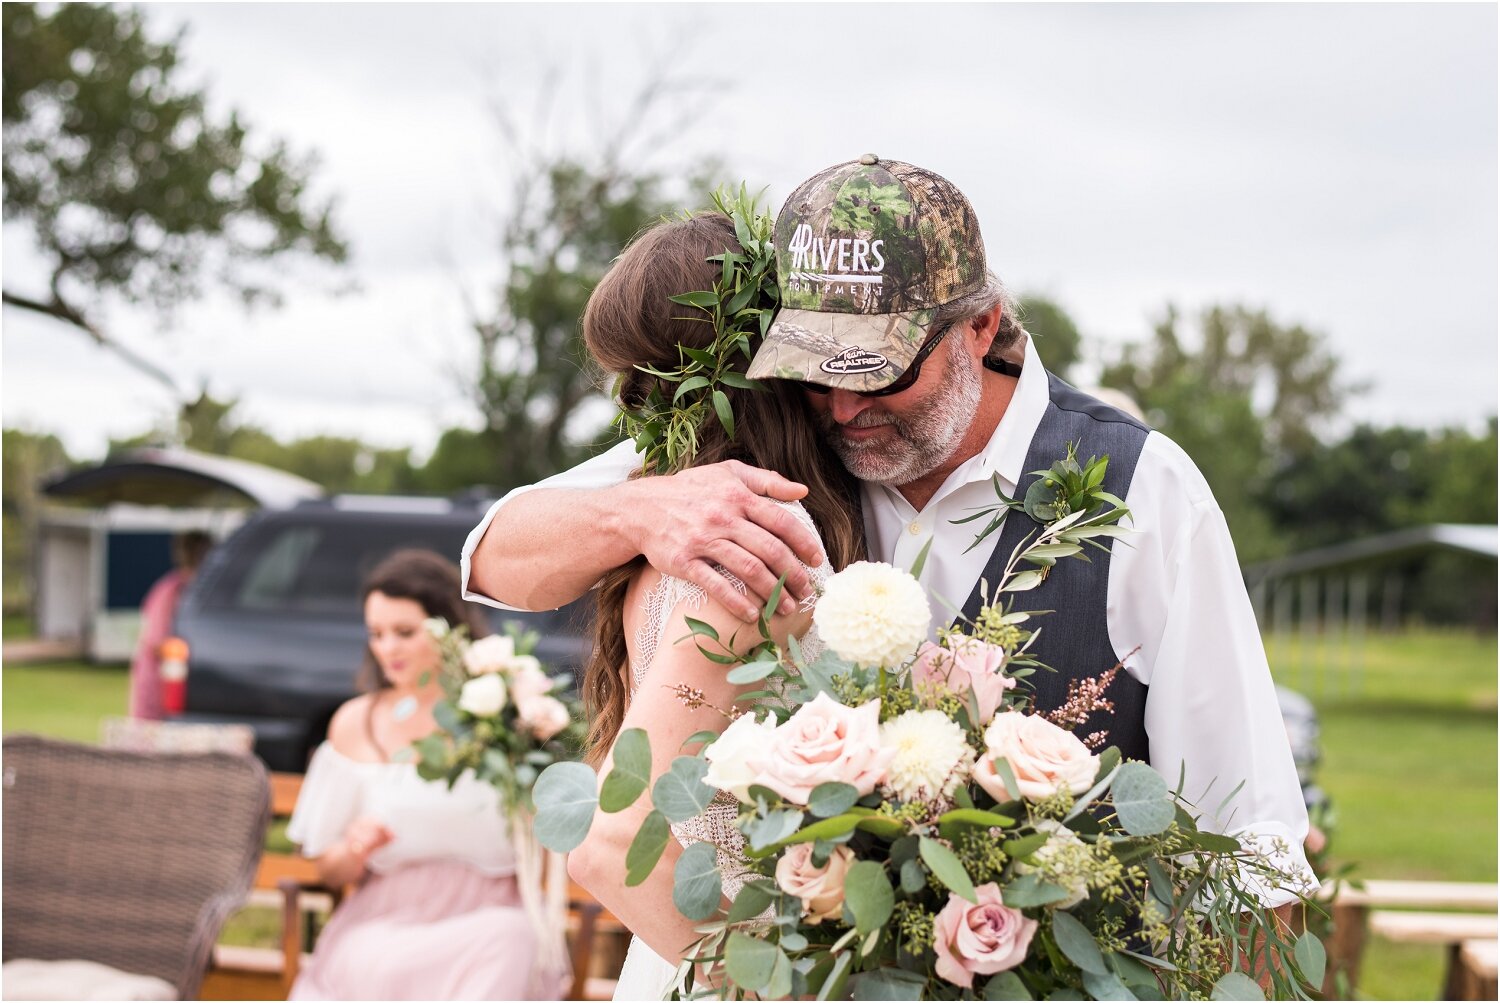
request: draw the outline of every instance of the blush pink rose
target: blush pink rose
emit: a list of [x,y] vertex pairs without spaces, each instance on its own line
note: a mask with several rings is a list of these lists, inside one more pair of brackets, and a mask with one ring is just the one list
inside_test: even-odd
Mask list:
[[923,642],[912,670],[913,681],[937,685],[967,701],[969,691],[973,691],[979,714],[978,725],[988,724],[1000,706],[1005,692],[1016,686],[1016,680],[1003,672],[1008,656],[1004,649],[972,637],[953,640],[951,648],[944,648],[931,642]]
[[972,988],[974,975],[990,975],[1013,968],[1023,961],[1038,924],[1016,909],[1004,905],[998,884],[991,882],[975,888],[978,904],[973,904],[951,893],[948,902],[935,918],[934,927],[937,975],[955,985]]
[[777,864],[775,871],[776,884],[786,893],[798,897],[803,903],[804,917],[810,925],[816,925],[827,919],[835,919],[841,916],[845,896],[844,890],[847,871],[855,858],[853,852],[847,846],[838,846],[833,849],[826,864],[820,868],[812,863],[813,844],[799,842],[788,847]]
[[1088,790],[1098,773],[1099,760],[1077,736],[1037,715],[1008,712],[996,716],[985,732],[987,751],[973,769],[974,779],[999,802],[1011,799],[993,763],[994,758],[1006,758],[1015,776],[1021,797],[1028,800],[1044,800],[1064,788],[1076,795]]
[[814,700],[802,706],[774,732],[755,782],[771,789],[792,803],[807,804],[811,791],[824,782],[841,782],[854,786],[860,795],[868,794],[883,780],[887,766],[897,750],[881,748],[879,725],[879,700],[854,708],[846,707],[821,692]]
[[554,685],[553,681],[541,667],[540,662],[534,656],[517,656],[511,661],[510,672],[510,683],[511,693],[519,704],[544,695],[550,692]]
[[538,741],[546,742],[565,729],[570,721],[568,710],[562,702],[550,696],[540,695],[517,701],[518,716],[522,725],[527,728]]

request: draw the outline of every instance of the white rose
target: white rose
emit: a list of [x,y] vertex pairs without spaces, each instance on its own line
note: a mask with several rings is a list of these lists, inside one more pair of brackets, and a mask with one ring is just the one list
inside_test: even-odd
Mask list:
[[775,718],[769,715],[761,722],[757,722],[753,712],[748,712],[735,719],[717,739],[704,750],[704,757],[710,765],[703,781],[710,786],[728,792],[742,802],[749,802],[748,789],[759,774],[759,761],[773,739],[776,729]]
[[499,675],[491,673],[475,677],[465,682],[461,690],[458,705],[459,709],[477,717],[488,717],[498,714],[505,706],[507,694],[505,684]]
[[886,564],[875,562],[856,562],[830,578],[814,609],[814,620],[823,642],[841,657],[865,666],[893,667],[904,661],[926,638],[932,616],[925,591],[912,575]]
[[429,635],[436,640],[441,640],[447,637],[450,632],[450,627],[448,623],[444,618],[438,617],[433,617],[424,620],[424,626]]
[[1055,904],[1058,909],[1070,909],[1086,899],[1089,893],[1087,878],[1081,866],[1092,853],[1087,845],[1068,827],[1055,819],[1040,819],[1035,824],[1036,831],[1049,834],[1049,841],[1032,854],[1033,864],[1016,861],[1014,871],[1022,875],[1040,871],[1047,880],[1062,886],[1070,892],[1069,897]]
[[468,672],[473,676],[499,672],[507,668],[515,658],[514,641],[511,637],[503,635],[491,635],[473,642],[464,653],[463,660]]
[[519,705],[533,698],[540,697],[550,692],[554,684],[552,679],[546,675],[538,659],[527,654],[513,657],[508,668],[510,674],[512,695]]

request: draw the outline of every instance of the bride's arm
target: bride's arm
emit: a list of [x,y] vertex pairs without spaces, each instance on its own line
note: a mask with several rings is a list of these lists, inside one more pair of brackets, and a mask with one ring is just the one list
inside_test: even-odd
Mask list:
[[[729,720],[708,705],[728,710],[749,687],[727,683],[725,668],[703,657],[691,639],[676,643],[690,633],[684,619],[687,615],[713,625],[726,641],[738,631],[736,649],[742,652],[759,642],[759,634],[711,598],[696,610],[682,603],[669,615],[663,641],[625,715],[621,729],[643,728],[651,738],[652,780],[666,772],[687,738],[700,731],[723,732]],[[569,873],[662,958],[675,962],[699,936],[672,903],[673,868],[683,849],[673,838],[647,881],[635,887],[626,887],[625,854],[651,807],[648,790],[630,809],[614,814],[597,813],[587,840],[569,856]],[[799,613],[773,620],[772,631],[778,642],[806,631],[811,614]],[[705,706],[689,710],[671,688],[682,683],[701,691]],[[601,778],[612,768],[612,753],[601,767]]]

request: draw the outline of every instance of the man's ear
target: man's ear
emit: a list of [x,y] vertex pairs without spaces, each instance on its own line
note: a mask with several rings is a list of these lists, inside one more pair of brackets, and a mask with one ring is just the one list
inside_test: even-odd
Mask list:
[[986,312],[968,319],[964,323],[963,334],[966,346],[975,359],[982,359],[986,356],[999,329],[1003,308],[998,304]]

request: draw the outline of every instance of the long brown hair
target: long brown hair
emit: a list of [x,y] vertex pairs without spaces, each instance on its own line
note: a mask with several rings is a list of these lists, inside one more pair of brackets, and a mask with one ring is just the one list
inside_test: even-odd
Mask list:
[[[487,622],[477,606],[462,599],[460,569],[439,553],[418,548],[407,548],[390,553],[365,578],[360,591],[361,605],[375,591],[394,599],[407,599],[417,602],[429,618],[443,618],[451,627],[468,626],[471,638],[477,639],[490,633]],[[370,692],[391,687],[367,644],[358,682],[362,690]]]
[[[643,364],[670,371],[679,365],[677,345],[707,349],[713,342],[713,330],[698,309],[670,302],[673,295],[713,288],[722,266],[705,259],[739,248],[732,220],[720,212],[705,212],[687,219],[657,224],[638,236],[593,291],[584,314],[583,335],[592,358],[606,372],[623,377],[618,394],[626,407],[640,406],[659,379],[636,368]],[[712,417],[698,429],[698,447],[692,467],[733,459],[777,472],[809,488],[802,502],[815,522],[835,570],[865,557],[858,485],[818,435],[802,393],[787,381],[769,380],[762,392],[723,387],[734,409],[736,434],[732,440]],[[645,562],[640,558],[607,574],[598,586],[593,651],[583,673],[582,693],[590,719],[587,760],[597,766],[619,731],[628,697],[628,654],[623,625],[627,587]]]

